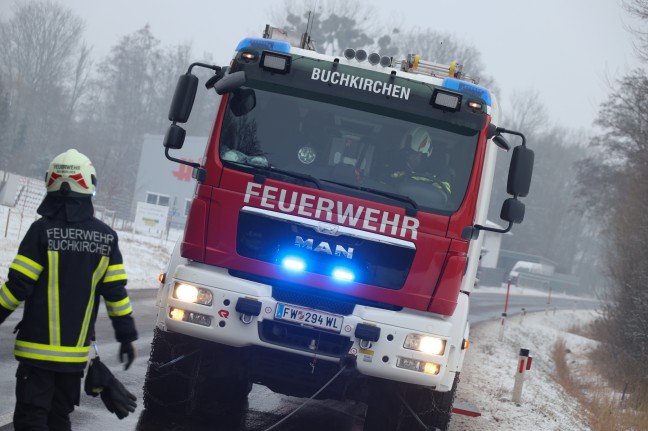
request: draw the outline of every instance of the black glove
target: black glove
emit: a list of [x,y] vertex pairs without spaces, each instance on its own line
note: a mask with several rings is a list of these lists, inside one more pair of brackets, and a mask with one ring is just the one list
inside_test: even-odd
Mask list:
[[130,413],[134,412],[137,406],[136,402],[136,397],[125,388],[122,383],[118,381],[106,366],[100,361],[99,357],[92,359],[88,369],[84,385],[85,392],[89,395],[95,397],[99,395],[107,408],[111,413],[115,413],[118,418],[122,419]]
[[136,397],[125,388],[121,382],[113,378],[100,394],[102,400],[106,407],[111,413],[115,413],[120,420],[126,417],[131,413],[134,412],[137,406],[136,401]]
[[120,363],[124,363],[124,358],[126,355],[126,362],[124,366],[124,370],[128,370],[135,358],[135,350],[131,342],[122,342],[120,348],[119,355],[119,359]]

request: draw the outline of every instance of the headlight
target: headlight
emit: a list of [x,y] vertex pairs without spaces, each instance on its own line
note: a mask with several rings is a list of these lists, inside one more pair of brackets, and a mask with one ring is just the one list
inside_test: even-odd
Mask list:
[[184,302],[188,302],[193,303],[204,305],[211,305],[212,303],[213,297],[212,293],[208,290],[191,285],[182,283],[176,283],[174,290],[174,297]]
[[403,347],[407,349],[419,351],[429,355],[436,355],[440,356],[444,354],[446,341],[440,338],[431,336],[426,336],[418,334],[408,334],[405,340]]
[[203,314],[188,311],[173,307],[170,307],[169,312],[169,317],[174,320],[178,321],[182,321],[209,327],[211,324],[211,317]]
[[431,362],[427,362],[414,359],[411,358],[397,357],[396,367],[400,368],[432,375],[437,375],[440,370],[440,365]]

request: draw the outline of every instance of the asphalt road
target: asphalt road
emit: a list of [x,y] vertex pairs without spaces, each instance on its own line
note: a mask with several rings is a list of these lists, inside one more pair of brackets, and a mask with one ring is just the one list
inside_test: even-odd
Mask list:
[[[72,415],[73,429],[80,431],[112,430],[169,431],[191,430],[196,431],[262,431],[268,429],[302,404],[305,400],[275,394],[263,387],[255,385],[249,397],[248,409],[240,424],[190,422],[178,423],[147,413],[142,406],[142,391],[156,315],[155,302],[155,290],[131,290],[130,294],[140,338],[136,343],[137,357],[133,365],[128,371],[124,371],[118,361],[118,344],[114,340],[111,324],[102,307],[96,328],[100,357],[124,384],[138,399],[138,408],[135,413],[120,421],[106,410],[99,398],[94,398],[82,393],[81,405]],[[365,406],[359,403],[314,400],[310,402],[297,413],[275,428],[274,431],[329,431],[333,429],[341,431],[354,431],[362,429]],[[14,380],[16,365],[12,352],[14,336],[12,330],[21,318],[21,307],[0,326],[0,431],[14,430],[10,422],[14,403]],[[558,309],[592,309],[597,307],[596,301],[553,298],[548,305],[546,297],[511,295],[508,304],[508,314],[510,319],[524,309],[528,312]],[[501,293],[483,293],[477,290],[472,294],[470,319],[472,324],[487,320],[500,319],[504,308],[504,288]]]

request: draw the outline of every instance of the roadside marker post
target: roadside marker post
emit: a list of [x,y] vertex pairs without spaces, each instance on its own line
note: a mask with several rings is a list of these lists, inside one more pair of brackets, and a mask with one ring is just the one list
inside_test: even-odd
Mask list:
[[499,338],[498,336],[499,341],[503,341],[504,329],[505,322],[507,315],[507,311],[511,281],[509,277],[507,285],[507,289],[505,299],[504,311],[502,314],[501,323],[499,333]]
[[512,393],[512,401],[517,404],[521,404],[521,398],[525,374],[526,371],[530,370],[531,367],[532,357],[529,356],[530,352],[529,349],[520,349],[518,363],[515,375],[514,387]]
[[548,290],[548,296],[545,311],[545,315],[547,315],[551,304],[551,300],[552,288],[550,285],[547,286]]
[[504,329],[505,322],[507,315],[506,311],[505,313],[504,311],[501,316],[501,324],[500,326],[498,339],[500,342],[503,341]]

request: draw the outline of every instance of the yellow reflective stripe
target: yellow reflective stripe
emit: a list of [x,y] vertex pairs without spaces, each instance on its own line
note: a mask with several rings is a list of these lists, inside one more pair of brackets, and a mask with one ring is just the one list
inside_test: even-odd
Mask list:
[[109,260],[107,256],[102,256],[98,265],[94,272],[93,272],[90,296],[86,309],[77,344],[78,347],[85,345],[85,343],[94,307],[96,287],[101,279],[102,279],[108,267]]
[[0,289],[0,305],[6,309],[13,311],[20,305],[21,301],[17,300],[11,292],[5,282]]
[[83,363],[87,361],[89,353],[90,346],[78,347],[58,346],[28,342],[20,340],[16,340],[14,352],[15,356],[20,357],[58,362],[75,363]]
[[436,180],[436,177],[432,178],[430,178],[422,176],[412,176],[411,179],[415,181],[424,182],[429,182],[433,183],[432,185],[439,189],[440,189],[444,190],[451,194],[451,186],[449,182]]
[[50,251],[48,253],[48,296],[48,318],[50,342],[53,345],[60,345],[60,320],[59,297],[58,272],[58,262],[59,260],[58,251]]
[[105,301],[108,315],[114,317],[123,316],[128,314],[132,312],[132,308],[128,297],[116,302]]
[[39,277],[44,267],[31,259],[25,256],[21,255],[17,255],[14,260],[10,266],[10,269],[13,269],[23,274],[33,280],[37,280]]
[[415,181],[426,182],[433,182],[436,180],[423,176],[411,176],[410,178]]
[[117,264],[115,265],[110,265],[105,275],[104,282],[110,282],[114,281],[127,280],[127,278],[123,264]]

